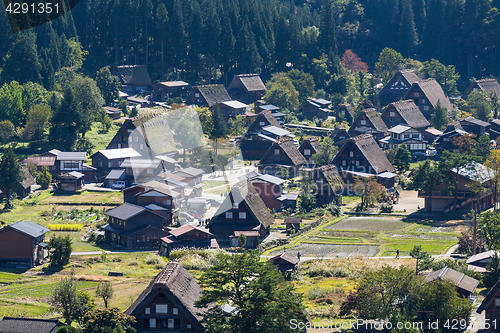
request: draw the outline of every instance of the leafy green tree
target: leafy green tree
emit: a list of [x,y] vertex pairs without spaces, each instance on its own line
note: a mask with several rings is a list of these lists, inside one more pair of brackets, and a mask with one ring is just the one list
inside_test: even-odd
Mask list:
[[273,82],[272,85],[268,85],[268,89],[266,93],[263,98],[266,102],[266,103],[275,105],[281,108],[285,108],[289,110],[296,110],[299,105],[299,95],[292,82],[288,77],[282,77]]
[[439,130],[444,128],[449,121],[448,118],[448,112],[446,108],[442,106],[440,101],[438,99],[438,101],[435,108],[434,107],[434,112],[432,113],[430,121],[433,127]]
[[28,110],[26,124],[24,130],[24,134],[25,138],[30,139],[38,140],[42,139],[45,132],[49,125],[49,121],[52,116],[52,111],[48,105],[37,104],[32,107]]
[[482,281],[484,285],[487,289],[490,289],[499,281],[500,277],[500,258],[496,251],[492,257],[492,261],[486,265],[485,270],[486,268],[486,271],[483,275]]
[[403,62],[403,58],[401,54],[393,49],[385,47],[382,51],[379,56],[378,61],[375,65],[375,73],[377,76],[382,78],[384,83],[387,83],[390,79],[395,73]]
[[489,135],[485,134],[484,134],[479,137],[478,142],[478,143],[475,148],[476,151],[475,154],[477,157],[476,161],[482,164],[489,158],[491,150],[491,146],[490,139]]
[[302,180],[300,186],[300,193],[299,197],[300,199],[299,204],[302,211],[308,212],[312,210],[315,206],[316,202],[316,196],[317,186],[310,174],[306,171],[302,171],[301,176]]
[[422,271],[429,269],[434,259],[425,251],[422,251],[422,249],[421,245],[415,245],[411,251],[409,253],[411,257],[416,259],[416,265],[415,274],[417,275]]
[[75,144],[71,149],[72,151],[87,152],[88,155],[90,156],[94,147],[94,146],[91,140],[87,139],[89,138],[82,137],[77,140]]
[[480,235],[485,241],[488,250],[495,250],[500,249],[500,213],[496,212],[487,211],[480,214],[477,218],[478,229],[480,230]]
[[5,147],[0,162],[0,175],[2,175],[0,178],[0,189],[3,193],[6,201],[4,209],[9,210],[13,208],[11,201],[12,192],[20,188],[21,184],[24,179],[24,176],[22,172],[21,167],[18,162],[15,153],[11,147]]
[[56,331],[56,333],[80,333],[82,332],[78,329],[74,327],[70,326],[60,326]]
[[64,236],[57,236],[51,237],[48,243],[49,257],[51,261],[51,265],[58,266],[68,264],[72,250],[72,241],[69,235]]
[[229,131],[226,125],[226,123],[220,111],[220,108],[217,104],[212,112],[212,123],[213,127],[210,133],[209,137],[211,140],[215,140],[216,144],[215,154],[217,155],[218,138],[219,139],[224,139],[228,137],[229,133]]
[[361,197],[361,202],[357,208],[359,211],[363,211],[367,210],[367,209],[381,198],[383,191],[382,187],[375,179],[375,177],[365,177],[361,178],[357,177],[356,176],[353,188],[355,193]]
[[95,82],[97,86],[100,90],[106,104],[109,105],[116,99],[119,97],[118,93],[121,86],[118,77],[112,75],[108,66],[102,68],[96,73],[96,77]]
[[396,166],[397,167],[399,171],[403,171],[408,170],[410,165],[411,159],[411,154],[406,145],[407,144],[401,144],[398,148],[395,158],[394,162],[394,166]]
[[112,285],[109,281],[104,281],[106,282],[103,282],[99,285],[98,286],[96,290],[96,294],[97,296],[102,298],[106,309],[108,308],[108,303],[111,298],[112,298],[114,293]]
[[454,96],[458,94],[457,86],[457,82],[460,78],[460,75],[455,71],[455,67],[452,65],[446,66],[435,59],[430,60],[423,63],[420,72],[424,79],[430,78],[434,78],[440,84],[444,91],[448,96]]
[[444,182],[445,178],[444,174],[439,166],[435,164],[429,160],[425,160],[413,173],[411,180],[413,188],[423,192],[429,196],[429,204],[428,211],[432,211],[432,198],[434,194],[436,188]]
[[487,122],[491,114],[492,109],[491,105],[487,99],[485,94],[479,91],[477,91],[470,94],[467,99],[467,103],[468,111],[476,118]]
[[61,311],[67,325],[71,325],[74,320],[81,322],[83,314],[89,310],[92,310],[94,306],[93,302],[87,292],[77,292],[76,282],[72,273],[72,276],[68,278],[62,278],[54,287],[52,291],[52,301]]
[[126,100],[123,99],[119,101],[118,106],[118,107],[121,111],[123,116],[127,116],[129,112],[128,108],[128,104]]
[[73,111],[77,113],[76,124],[78,132],[81,133],[82,137],[85,137],[86,132],[90,130],[93,122],[103,116],[104,112],[102,106],[104,103],[101,93],[94,80],[88,77],[77,76],[71,83],[72,89],[73,89],[75,110]]
[[284,75],[289,78],[294,86],[298,93],[299,103],[304,104],[308,98],[312,97],[314,94],[315,83],[312,75],[299,70],[294,69],[294,70],[288,72]]
[[0,119],[4,120],[8,120],[12,122],[15,127],[19,127],[25,124],[25,120],[26,112],[23,106],[22,86],[16,81],[12,81],[9,83],[5,83],[0,90]]
[[239,237],[238,238],[238,243],[240,247],[245,247],[247,239],[245,234],[241,233]]
[[5,121],[0,121],[0,142],[4,144],[8,142],[11,137],[14,136],[15,132],[15,128],[11,121],[7,120],[3,120]]
[[207,331],[219,333],[288,332],[292,332],[289,321],[293,318],[302,318],[303,305],[301,304],[302,296],[294,292],[293,285],[289,284],[273,264],[269,261],[261,262],[257,252],[245,252],[240,255],[219,254],[218,259],[218,264],[210,268],[202,274],[199,284],[203,288],[200,300],[196,302],[196,306],[203,307],[213,303],[218,304],[229,304],[237,309],[233,314],[229,315],[222,310],[220,306],[213,306],[202,313],[202,321]]
[[59,107],[55,111],[51,120],[50,137],[52,142],[67,151],[69,151],[75,144],[77,137],[77,126],[78,116],[76,112],[76,102],[74,96],[74,92],[72,87],[68,87],[64,93],[64,97]]
[[312,158],[317,167],[331,164],[338,151],[338,148],[330,137],[325,137],[320,144],[320,148],[318,152],[312,155]]
[[102,332],[109,333],[133,333],[137,332],[134,326],[137,320],[133,317],[125,314],[117,308],[111,308],[109,309],[98,309],[88,312],[84,315],[81,327],[82,327],[82,333],[98,333]]
[[234,118],[229,120],[231,135],[232,136],[234,137],[239,136],[245,133],[246,129],[245,122],[245,118],[242,116],[237,116]]
[[48,187],[52,181],[52,177],[49,171],[47,166],[44,166],[42,170],[38,176],[36,178],[38,184],[42,186],[44,189],[48,188]]

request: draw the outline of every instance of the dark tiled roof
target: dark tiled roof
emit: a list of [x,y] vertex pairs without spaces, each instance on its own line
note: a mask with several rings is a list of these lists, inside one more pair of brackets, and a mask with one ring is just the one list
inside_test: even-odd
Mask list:
[[464,274],[452,269],[448,267],[445,267],[439,270],[429,273],[426,277],[424,281],[427,282],[433,281],[439,278],[444,279],[450,280],[458,287],[472,293],[475,289],[479,283],[479,281]]
[[211,107],[222,102],[229,101],[233,100],[228,93],[223,85],[204,85],[200,86],[195,86],[206,101],[209,107]]
[[472,117],[467,117],[467,118],[459,120],[459,121],[461,124],[466,122],[483,127],[487,127],[490,126],[490,123],[476,119]]
[[124,66],[117,66],[117,75],[121,82],[126,85],[143,86],[147,86],[151,85],[151,80],[147,70],[147,66],[133,65],[128,65]]
[[147,210],[146,208],[128,203],[125,203],[121,205],[106,212],[106,215],[122,220],[126,220],[131,218]]
[[256,91],[263,91],[267,90],[260,77],[258,74],[242,74],[240,75],[235,75],[232,81],[228,87],[228,90],[230,90],[236,82],[237,80],[241,81],[247,92]]
[[195,302],[199,300],[202,290],[196,281],[180,263],[172,261],[168,263],[164,269],[152,280],[148,286],[140,295],[136,300],[125,312],[126,315],[139,316],[142,310],[159,290],[162,290],[166,295],[176,306],[180,308],[180,312],[186,314],[193,325],[196,325],[200,332],[202,329],[200,322],[202,318],[199,314],[206,309],[195,308]]
[[430,124],[420,110],[416,104],[411,100],[406,100],[402,101],[391,103],[407,124],[411,127],[416,129],[424,127],[430,126]]
[[444,132],[445,133],[451,132],[455,130],[459,130],[464,131],[462,126],[461,125],[459,121],[456,121],[449,123],[446,128]]
[[284,219],[284,223],[287,224],[292,224],[301,223],[302,221],[302,219],[298,217],[287,217]]
[[52,332],[55,328],[59,326],[64,326],[61,322],[57,320],[41,319],[25,318],[21,318],[9,317],[5,316],[0,322],[0,332],[11,333],[48,333]]
[[422,80],[413,84],[419,86],[422,91],[433,107],[436,107],[438,101],[440,101],[442,107],[444,107],[449,110],[453,110],[453,105],[445,94],[442,88],[438,82],[434,79],[428,79]]
[[371,109],[366,109],[361,111],[360,114],[364,113],[371,123],[375,129],[379,132],[387,132],[388,130],[387,125],[385,124],[377,110],[373,108],[369,108]]
[[20,220],[18,221],[13,223],[0,229],[1,230],[5,230],[3,229],[10,228],[16,230],[29,236],[35,238],[45,234],[46,233],[50,231],[50,230],[38,224],[31,221],[26,221]]
[[242,202],[246,203],[251,213],[263,226],[267,228],[273,223],[274,219],[261,198],[249,180],[243,180],[234,185],[231,189],[229,194],[214,215],[214,217],[211,221],[209,227],[210,227],[216,219],[216,217],[232,209],[234,203],[238,204]]

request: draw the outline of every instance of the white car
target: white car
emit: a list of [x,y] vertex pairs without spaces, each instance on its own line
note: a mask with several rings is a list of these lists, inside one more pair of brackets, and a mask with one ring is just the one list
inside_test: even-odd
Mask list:
[[112,184],[111,188],[114,189],[118,189],[122,190],[126,187],[125,182],[126,181],[114,181],[116,182]]

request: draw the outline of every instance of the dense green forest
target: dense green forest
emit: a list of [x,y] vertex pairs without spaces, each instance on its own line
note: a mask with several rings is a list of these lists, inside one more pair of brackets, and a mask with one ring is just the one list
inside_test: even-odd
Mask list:
[[[83,70],[91,76],[102,66],[118,64],[147,64],[153,80],[184,79],[193,82],[225,82],[235,73],[259,72],[266,81],[273,73],[285,70],[287,64],[307,72],[313,72],[320,62],[327,64],[332,74],[339,74],[338,67],[339,57],[348,49],[352,49],[372,70],[383,47],[392,47],[405,57],[423,61],[435,58],[445,65],[454,65],[464,80],[499,74],[497,50],[500,41],[500,0],[294,0],[106,0],[81,0],[70,14],[27,32],[12,35],[6,19],[0,19],[0,62],[3,82],[14,78],[21,83],[32,81],[41,83],[47,88],[52,88],[54,74],[62,67],[71,65],[71,54],[77,40],[88,53]],[[20,54],[29,54],[31,58],[19,57]]]

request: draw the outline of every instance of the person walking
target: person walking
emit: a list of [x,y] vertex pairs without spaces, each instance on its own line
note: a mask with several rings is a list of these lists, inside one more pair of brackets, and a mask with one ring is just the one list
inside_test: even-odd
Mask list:
[[396,258],[399,258],[399,249],[397,249],[396,252]]

